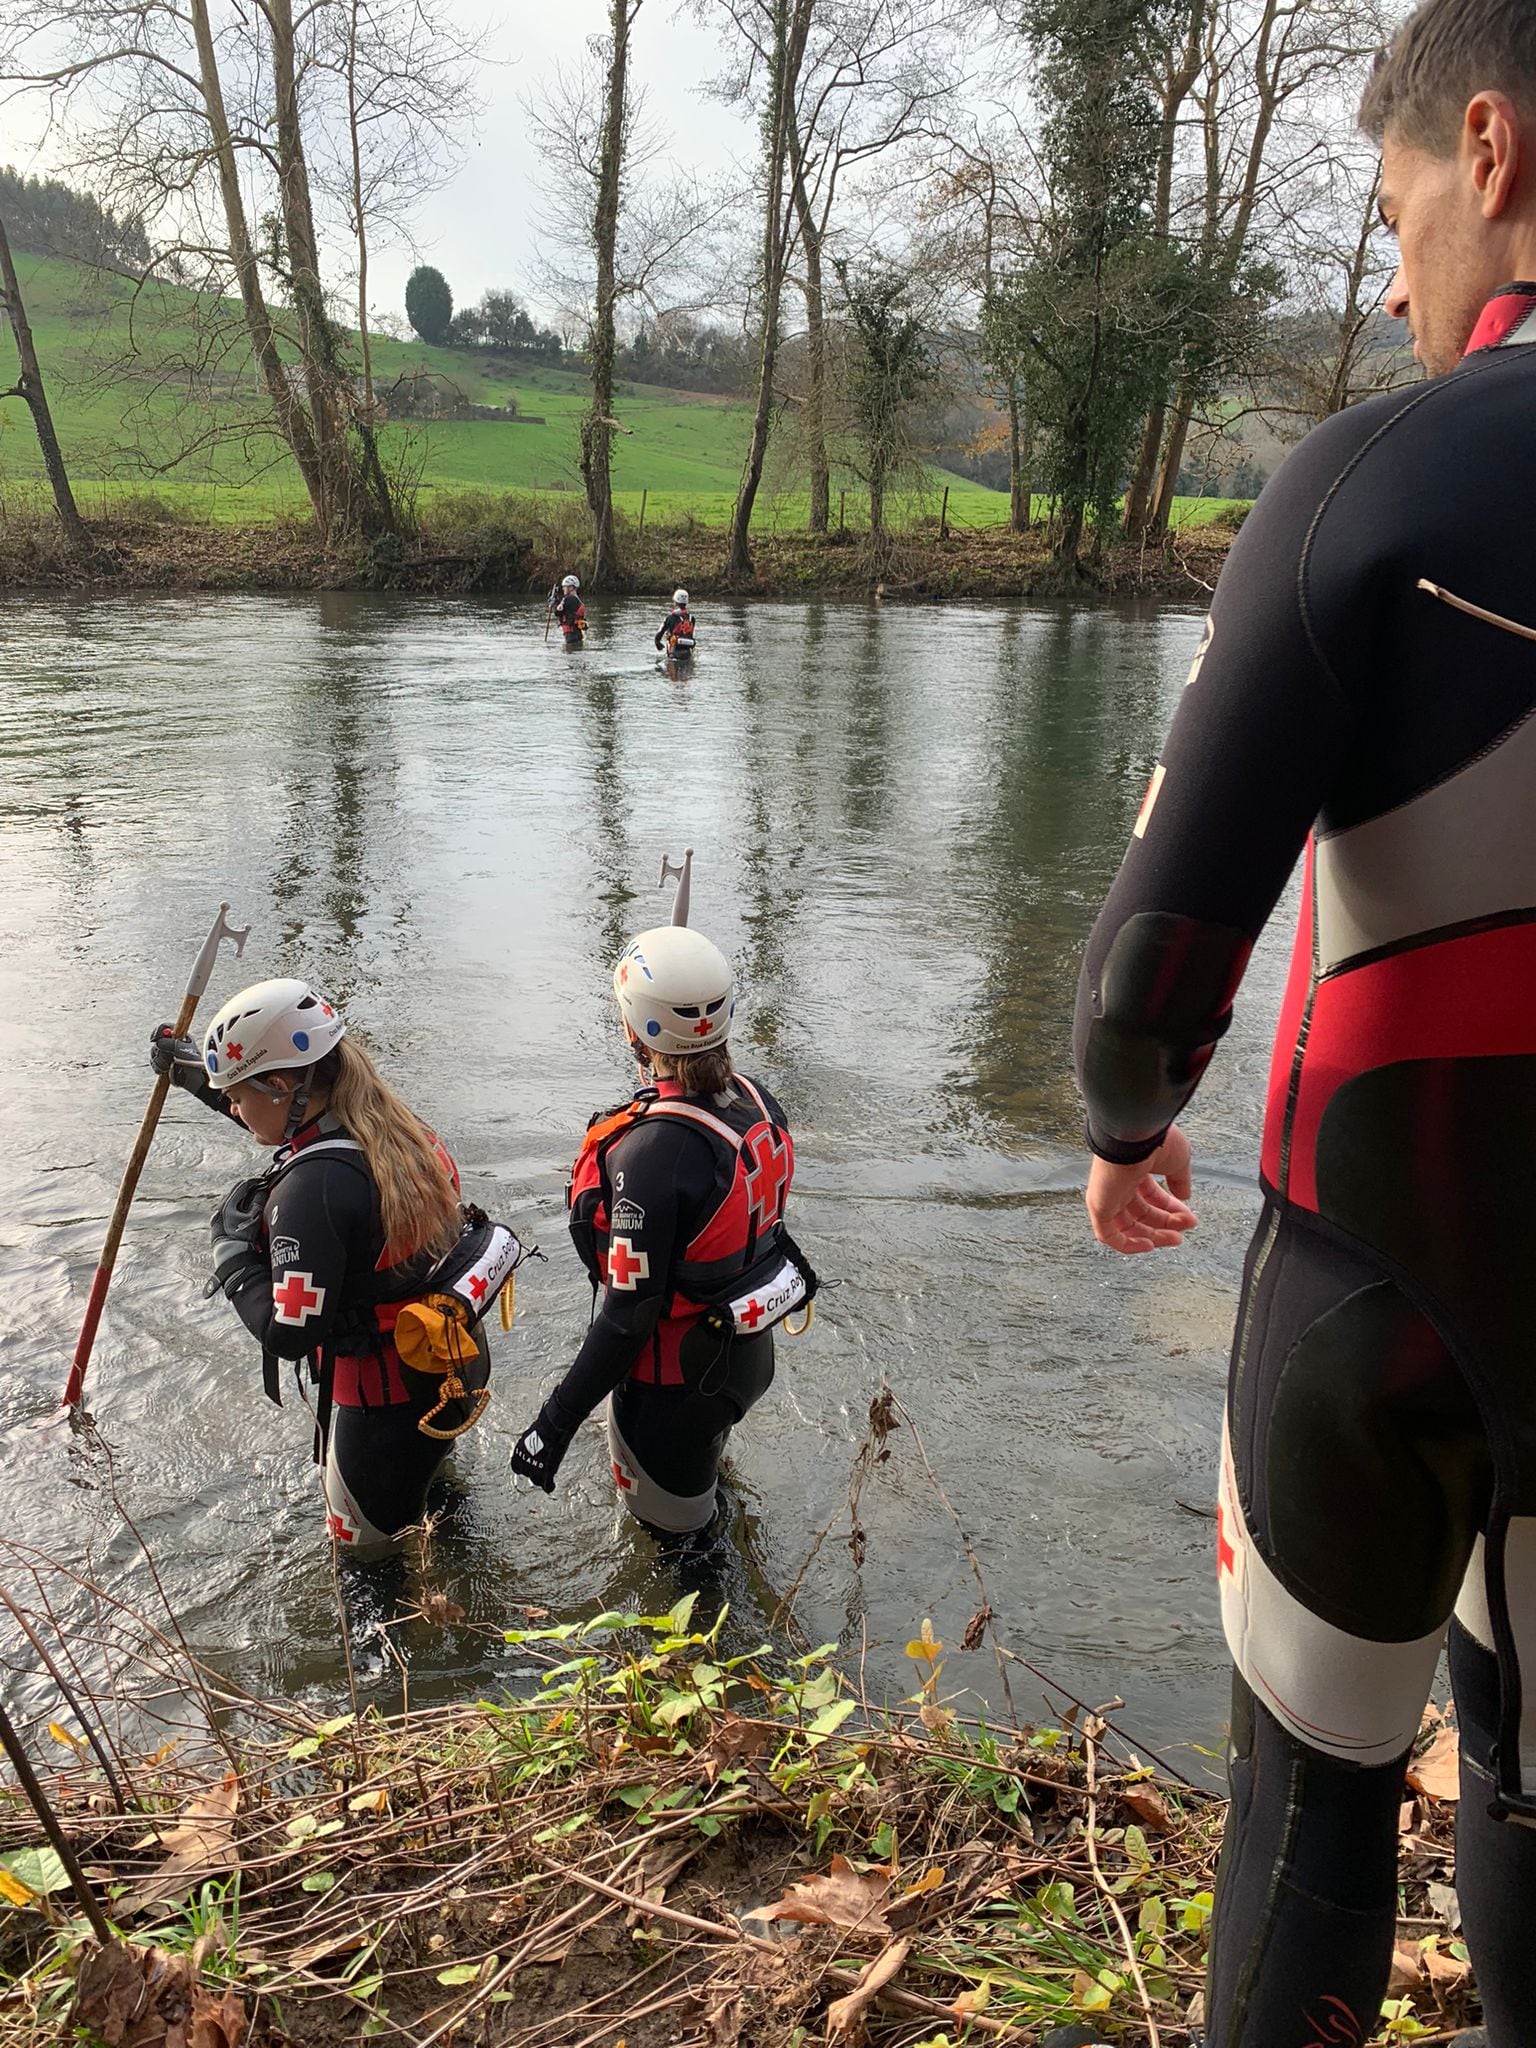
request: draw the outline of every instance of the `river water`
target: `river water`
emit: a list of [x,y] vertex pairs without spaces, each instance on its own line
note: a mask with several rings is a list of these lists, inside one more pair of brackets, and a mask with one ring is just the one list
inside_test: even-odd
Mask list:
[[[694,922],[724,946],[740,974],[740,1058],[789,1108],[801,1161],[790,1220],[829,1286],[810,1336],[781,1345],[779,1379],[734,1446],[736,1623],[754,1638],[841,1502],[882,1374],[918,1423],[929,1460],[971,1540],[1004,1639],[1081,1695],[1126,1700],[1125,1720],[1153,1742],[1212,1744],[1226,1716],[1209,1519],[1225,1348],[1251,1218],[1260,1093],[1286,944],[1272,931],[1193,1114],[1201,1227],[1184,1252],[1122,1262],[1090,1241],[1068,1039],[1078,951],[1118,860],[1201,628],[1188,610],[705,604],[694,675],[670,679],[650,655],[657,606],[597,603],[585,652],[548,647],[527,604],[331,596],[6,601],[0,608],[0,1073],[8,1141],[0,1157],[0,1403],[9,1534],[132,1594],[145,1578],[91,1445],[32,1425],[56,1404],[112,1199],[147,1094],[146,1032],[169,1014],[221,896],[254,928],[244,963],[221,960],[208,1005],[263,974],[306,974],[331,995],[460,1160],[467,1191],[549,1250],[523,1274],[514,1332],[498,1339],[494,1405],[458,1453],[455,1509],[405,1575],[409,1600],[434,1587],[467,1610],[465,1625],[398,1628],[417,1698],[473,1691],[515,1676],[493,1626],[674,1597],[646,1539],[616,1515],[599,1425],[581,1432],[552,1501],[511,1491],[506,1452],[581,1338],[589,1291],[562,1229],[562,1179],[590,1111],[623,1098],[628,1077],[608,990],[611,961],[632,931],[666,918],[659,857],[695,847]],[[332,1697],[341,1687],[333,1590],[303,1409],[264,1401],[256,1351],[224,1302],[202,1300],[211,1206],[256,1160],[237,1132],[173,1096],[134,1209],[91,1373],[91,1407],[191,1646],[248,1685]],[[862,1569],[835,1528],[797,1594],[799,1626],[862,1655],[871,1691],[910,1691],[902,1647],[926,1614],[953,1646],[979,1599],[963,1550],[907,1430],[864,1487]],[[351,1570],[362,1682],[395,1683],[366,1626],[400,1588]],[[952,1657],[944,1678],[996,1699],[996,1676],[981,1653]],[[1042,1714],[1039,1684],[1016,1674],[1019,1711]]]

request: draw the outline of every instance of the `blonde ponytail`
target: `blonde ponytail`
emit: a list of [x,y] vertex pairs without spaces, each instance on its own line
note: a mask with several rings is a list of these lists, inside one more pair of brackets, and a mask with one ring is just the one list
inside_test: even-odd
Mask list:
[[327,1107],[361,1148],[379,1194],[387,1252],[392,1264],[422,1252],[441,1255],[452,1244],[460,1225],[460,1201],[431,1132],[382,1078],[369,1055],[350,1036],[341,1040],[315,1070],[315,1079],[329,1088]]

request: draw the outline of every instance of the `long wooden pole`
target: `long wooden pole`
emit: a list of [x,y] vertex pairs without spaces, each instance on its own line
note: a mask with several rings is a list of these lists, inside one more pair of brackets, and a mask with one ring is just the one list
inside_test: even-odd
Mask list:
[[[101,1256],[93,1279],[86,1311],[62,1401],[65,1407],[77,1408],[82,1398],[84,1380],[131,1203],[169,1091],[170,1074],[158,1075],[119,1189]],[[237,931],[227,925],[228,903],[221,903],[218,915],[194,965],[174,1026],[175,1037],[185,1036],[208,983],[221,942],[227,938],[234,942],[237,957],[242,955],[249,928]]]

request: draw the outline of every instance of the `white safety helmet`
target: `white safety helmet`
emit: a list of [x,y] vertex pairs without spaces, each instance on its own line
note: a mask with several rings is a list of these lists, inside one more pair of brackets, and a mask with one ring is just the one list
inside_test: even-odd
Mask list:
[[689,593],[684,589],[679,588],[674,591],[672,598],[674,606],[687,607],[689,600]]
[[684,926],[667,925],[639,934],[621,955],[614,970],[613,985],[623,1018],[641,1045],[672,1057],[719,1048],[728,1040],[735,1009],[731,968],[722,952],[703,935]]
[[302,980],[285,978],[262,981],[236,994],[216,1013],[204,1037],[204,1063],[211,1087],[222,1091],[266,1073],[309,1067],[321,1060],[345,1035],[345,1024],[333,1006]]
[[568,573],[562,580],[561,588],[568,590],[579,590],[580,585],[578,576]]

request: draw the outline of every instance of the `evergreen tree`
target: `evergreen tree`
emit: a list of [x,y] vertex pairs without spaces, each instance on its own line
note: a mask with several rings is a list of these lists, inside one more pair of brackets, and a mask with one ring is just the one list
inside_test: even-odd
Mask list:
[[413,271],[407,283],[405,297],[406,316],[412,328],[422,341],[430,345],[446,345],[450,338],[450,327],[453,320],[453,300],[450,288],[442,273],[434,267],[423,265]]

